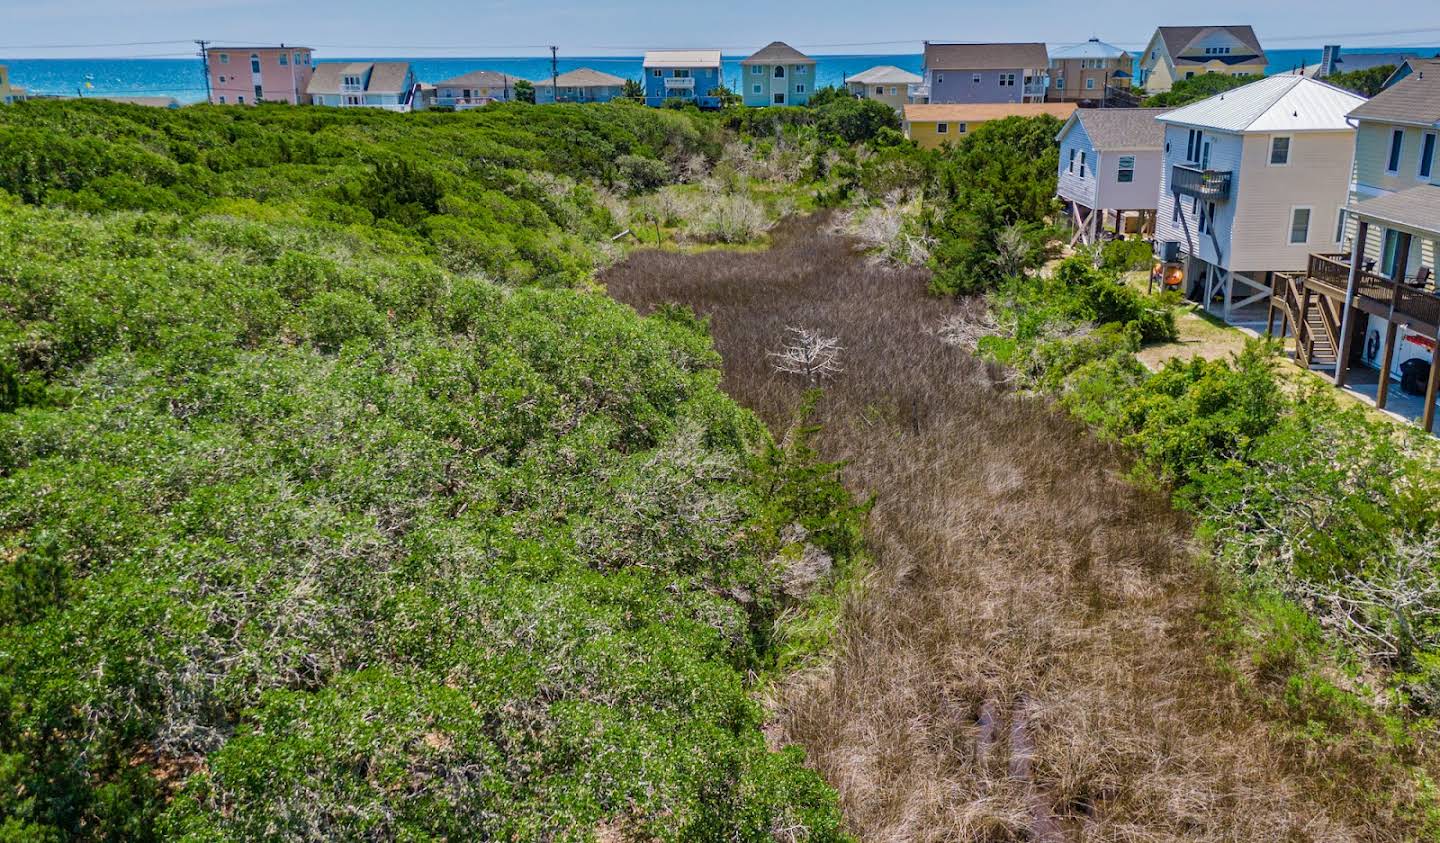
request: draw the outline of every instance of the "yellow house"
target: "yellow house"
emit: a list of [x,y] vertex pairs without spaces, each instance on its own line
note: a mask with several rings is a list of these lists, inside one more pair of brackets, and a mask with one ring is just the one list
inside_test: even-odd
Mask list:
[[26,95],[25,89],[17,87],[11,85],[8,73],[8,69],[5,65],[0,65],[0,104],[8,104],[20,100],[25,99]]
[[873,67],[845,79],[846,88],[854,96],[864,99],[872,99],[889,105],[898,111],[902,111],[906,105],[915,101],[911,92],[913,87],[922,83],[923,79],[918,75],[894,66],[886,65]]
[[1025,117],[1052,116],[1064,122],[1078,109],[1076,103],[975,103],[971,104],[912,104],[904,106],[904,135],[924,148],[933,149],[948,143],[958,142],[963,136],[985,122],[1014,116]]
[[1209,73],[1219,73],[1236,76],[1251,75],[1263,76],[1269,62],[1252,27],[1247,25],[1220,26],[1158,27],[1141,55],[1138,83],[1150,95],[1168,92],[1175,82]]

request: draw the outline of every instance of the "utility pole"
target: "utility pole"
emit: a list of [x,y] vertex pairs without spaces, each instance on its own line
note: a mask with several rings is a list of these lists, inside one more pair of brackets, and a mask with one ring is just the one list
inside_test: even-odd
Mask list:
[[510,81],[507,73],[503,75],[504,89],[504,99],[507,103],[511,101],[510,90]]
[[209,40],[198,39],[194,41],[198,46],[200,51],[199,54],[202,59],[202,69],[204,74],[207,96],[207,102],[213,102],[208,60],[208,48]]
[[557,46],[550,46],[551,55],[552,77],[552,96],[555,103],[560,103],[558,87],[558,81]]

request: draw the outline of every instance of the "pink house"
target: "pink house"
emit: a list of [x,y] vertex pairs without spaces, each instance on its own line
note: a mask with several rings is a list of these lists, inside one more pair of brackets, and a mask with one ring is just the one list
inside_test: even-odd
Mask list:
[[311,48],[282,45],[270,47],[212,47],[206,50],[206,65],[211,104],[253,105],[260,101],[308,104],[310,99],[306,92],[314,69]]

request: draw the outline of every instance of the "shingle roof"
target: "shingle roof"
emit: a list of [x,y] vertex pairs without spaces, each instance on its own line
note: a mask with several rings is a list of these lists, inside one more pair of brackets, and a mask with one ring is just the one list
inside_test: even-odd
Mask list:
[[[1158,27],[1158,31],[1169,55],[1174,59],[1178,59],[1185,49],[1201,35],[1212,30],[1223,30],[1253,51],[1255,55],[1263,59],[1265,56],[1259,40],[1251,26],[1247,25],[1224,25],[1220,26],[1206,26]],[[1212,55],[1211,59],[1222,58]]]
[[1049,57],[1046,47],[1041,43],[997,43],[965,44],[931,43],[927,42],[924,51],[924,64],[927,69],[958,70],[996,70],[1041,68],[1048,67]]
[[452,78],[435,83],[435,86],[458,87],[495,87],[513,83],[517,78],[499,72],[487,70],[476,70]]
[[1351,111],[1350,116],[1356,119],[1403,123],[1413,125],[1432,125],[1440,122],[1440,61],[1412,62],[1413,72],[1372,99]]
[[[558,75],[555,80],[560,87],[616,87],[623,86],[626,80],[620,77],[587,68],[579,68]],[[551,87],[552,79],[547,78],[533,83],[535,87]]]
[[699,68],[718,67],[721,63],[721,51],[717,49],[707,50],[664,50],[650,51],[644,54],[643,66],[647,68],[655,67],[670,68]]
[[1159,121],[1231,132],[1342,131],[1351,128],[1345,117],[1365,98],[1326,83],[1298,75],[1282,75],[1268,77],[1195,103],[1168,112],[1158,117]]
[[307,88],[307,94],[339,94],[344,75],[363,75],[369,70],[369,78],[365,93],[400,93],[404,91],[404,83],[410,67],[408,62],[355,62],[351,63],[323,62],[315,65],[313,74]]
[[743,60],[741,65],[754,64],[772,64],[815,63],[813,59],[781,41],[775,41]]
[[847,82],[866,84],[918,84],[923,81],[922,77],[891,65],[885,65],[870,68],[859,73],[846,77]]
[[1088,41],[1080,44],[1059,47],[1049,51],[1050,60],[1073,59],[1115,59],[1124,57],[1128,55],[1127,51],[1119,47],[1101,41],[1097,38],[1093,38]]
[[1420,185],[1398,192],[1350,203],[1350,209],[1367,217],[1380,221],[1440,234],[1440,185]]
[[1061,136],[1077,121],[1081,124],[1096,150],[1157,150],[1164,147],[1164,126],[1154,119],[1168,110],[1159,108],[1114,108],[1110,109],[1078,109],[1060,132]]
[[972,104],[908,104],[904,106],[904,119],[908,122],[982,122],[1014,116],[1029,117],[1049,115],[1062,119],[1068,118],[1078,109],[1075,103],[976,103]]

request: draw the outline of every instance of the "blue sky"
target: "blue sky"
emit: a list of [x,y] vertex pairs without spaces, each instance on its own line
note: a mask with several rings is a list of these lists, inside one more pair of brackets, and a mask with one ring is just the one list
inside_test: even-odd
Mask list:
[[727,54],[743,53],[777,38],[814,53],[917,53],[920,40],[1031,40],[1064,45],[1097,36],[1123,47],[1139,49],[1157,24],[1252,23],[1268,48],[1308,47],[1337,42],[1354,47],[1440,44],[1440,3],[1430,0],[1306,0],[1302,3],[1219,0],[1203,3],[1138,3],[1133,0],[1022,0],[888,3],[871,0],[828,0],[822,3],[738,0],[710,3],[677,3],[672,0],[475,0],[463,3],[423,0],[0,0],[0,55],[15,57],[146,56],[189,54],[188,39],[205,37],[221,43],[297,43],[315,46],[322,55],[536,55],[551,43],[570,55],[632,54],[654,47],[721,47]]

